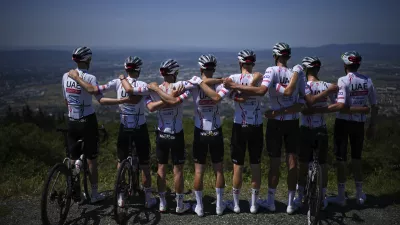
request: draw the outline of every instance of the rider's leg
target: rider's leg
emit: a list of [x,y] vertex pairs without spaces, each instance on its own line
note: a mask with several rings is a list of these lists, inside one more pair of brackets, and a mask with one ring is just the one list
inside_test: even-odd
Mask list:
[[276,188],[277,188],[279,181],[280,171],[281,159],[282,137],[282,133],[280,129],[280,125],[279,121],[272,119],[268,119],[267,123],[266,132],[266,145],[270,161],[270,167],[268,175],[268,187],[267,204],[272,212],[275,210],[275,204],[274,206]]
[[259,192],[261,184],[261,159],[262,151],[264,147],[264,141],[263,128],[262,123],[260,126],[252,128],[252,131],[248,138],[248,142],[249,156],[252,175],[252,193],[250,207],[250,213],[257,213],[258,207],[257,201],[259,197]]
[[242,177],[244,161],[246,147],[246,143],[242,133],[242,126],[239,124],[233,124],[231,140],[231,158],[234,165],[233,166],[233,189],[232,191],[234,203],[234,211],[238,213],[240,212],[239,202],[240,190],[242,186]]
[[345,193],[346,173],[346,169],[345,167],[347,159],[348,132],[349,127],[347,121],[336,118],[334,128],[334,149],[336,157],[337,167],[337,173],[338,193],[338,197],[337,199],[340,204],[345,204]]
[[363,179],[362,174],[362,164],[361,159],[363,147],[364,137],[364,123],[362,122],[354,122],[354,125],[352,125],[352,131],[349,136],[350,140],[351,149],[352,167],[355,182],[356,190],[356,196],[357,203],[362,204],[364,203],[365,199],[365,194],[363,193],[362,186]]

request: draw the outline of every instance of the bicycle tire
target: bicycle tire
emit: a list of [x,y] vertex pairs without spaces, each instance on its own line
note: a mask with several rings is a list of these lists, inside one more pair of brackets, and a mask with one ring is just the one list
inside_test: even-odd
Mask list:
[[91,201],[91,193],[88,185],[90,181],[89,176],[90,176],[90,172],[88,166],[87,159],[85,155],[83,155],[82,164],[83,162],[83,179],[84,193],[86,201],[90,203]]
[[320,217],[320,213],[322,201],[322,173],[320,165],[318,163],[312,163],[311,176],[308,176],[307,181],[307,202],[308,208],[307,217],[307,221],[309,225],[316,225],[319,223]]
[[60,225],[64,224],[67,218],[70,206],[71,206],[72,184],[72,176],[71,172],[66,165],[62,163],[58,163],[50,170],[47,177],[47,181],[44,184],[41,200],[41,218],[43,225],[53,225],[49,220],[47,212],[47,205],[48,201],[47,196],[48,196],[49,188],[52,178],[58,171],[66,177],[67,185],[66,193],[65,208],[63,213],[60,213],[60,220],[55,224]]
[[[136,178],[135,179],[136,175],[132,169],[132,167],[129,160],[125,159],[120,163],[120,167],[118,170],[117,174],[117,178],[115,182],[114,190],[113,203],[114,218],[118,224],[122,224],[125,221],[126,217],[126,212],[120,213],[118,211],[119,208],[118,201],[119,194],[122,192],[124,193],[125,199],[129,199],[129,197],[133,194],[135,187],[133,186],[133,182]],[[128,173],[128,180],[129,184],[125,185],[129,188],[128,189],[124,188],[124,190],[122,190],[121,183],[123,178],[124,172],[125,169]]]

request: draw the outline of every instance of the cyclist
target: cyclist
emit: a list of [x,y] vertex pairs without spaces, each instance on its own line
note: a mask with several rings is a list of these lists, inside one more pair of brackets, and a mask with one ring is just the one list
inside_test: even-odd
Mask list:
[[[183,114],[183,109],[182,102],[189,97],[188,89],[195,87],[189,82],[175,81],[179,71],[179,65],[174,59],[169,59],[161,63],[160,72],[164,79],[164,83],[159,86],[155,83],[148,84],[148,89],[138,90],[131,90],[132,93],[136,92],[147,93],[149,89],[155,92],[150,92],[150,96],[146,98],[147,107],[150,112],[158,111],[158,124],[156,142],[156,153],[158,161],[158,174],[157,181],[160,200],[159,210],[164,213],[167,208],[167,203],[165,198],[166,180],[166,169],[168,163],[169,153],[171,153],[171,157],[174,165],[174,179],[177,205],[176,212],[180,214],[190,209],[190,203],[184,203],[184,185],[183,168],[185,160],[185,149],[184,136],[182,124]],[[187,90],[178,97],[170,99],[168,94],[178,95],[175,93],[180,93],[183,87]]]
[[[317,108],[326,112],[334,112],[340,110],[344,110],[344,103],[336,103],[335,93],[331,92],[329,96],[332,103],[328,108],[328,98],[323,98],[312,105],[312,108],[305,109],[301,115],[300,138],[299,165],[297,190],[298,196],[294,201],[296,205],[301,206],[304,193],[304,189],[306,182],[308,165],[307,164],[313,160],[313,156],[312,152],[314,147],[316,146],[320,147],[318,159],[322,170],[322,183],[323,208],[327,207],[327,201],[325,198],[327,183],[328,182],[327,175],[327,169],[326,164],[328,145],[328,137],[325,119],[323,113],[312,113],[313,108]],[[322,64],[318,57],[305,57],[302,61],[302,65],[305,70],[305,72],[307,79],[307,86],[310,90],[311,94],[315,96],[325,91],[334,84],[328,83],[320,80],[318,74]],[[363,107],[363,109],[368,111],[369,107]]]
[[[261,180],[260,164],[261,154],[263,146],[262,125],[262,119],[260,101],[260,97],[256,96],[247,96],[244,102],[242,103],[235,102],[235,114],[231,140],[231,157],[234,164],[233,187],[233,202],[229,201],[226,206],[231,210],[237,213],[240,213],[239,201],[240,190],[242,185],[242,177],[246,145],[249,149],[250,162],[252,170],[252,198],[250,206],[250,211],[255,214],[258,210],[258,206],[256,203],[258,196]],[[229,79],[240,84],[251,85],[253,81],[253,77],[252,70],[255,64],[256,59],[256,55],[253,51],[245,49],[238,53],[238,58],[241,71],[241,74],[235,74],[230,76]],[[203,81],[200,85],[203,91],[215,101],[220,101],[223,96],[227,95],[230,91],[221,87],[217,96],[215,91],[211,90]],[[231,97],[239,101],[240,96],[232,95],[235,93],[231,92]],[[208,77],[204,75],[203,78]]]
[[[151,177],[149,165],[150,153],[150,143],[146,120],[144,113],[145,109],[145,100],[140,95],[136,96],[131,96],[131,102],[119,105],[120,111],[120,125],[117,146],[118,163],[116,168],[120,168],[120,162],[129,156],[129,136],[132,135],[132,140],[135,144],[139,160],[139,164],[142,171],[142,182],[145,194],[145,207],[150,208],[156,204],[156,200],[152,198]],[[138,80],[143,62],[139,57],[133,57],[129,56],[124,63],[125,70],[128,76],[123,78],[133,87],[147,87],[147,83]],[[104,85],[90,87],[96,92],[97,91],[104,93],[111,90],[115,91],[118,99],[128,98],[128,94],[122,86],[120,79],[114,79]],[[119,193],[118,204],[122,208],[124,205],[124,198],[123,193]],[[82,80],[77,80],[85,86],[89,84]]]
[[[106,197],[102,194],[98,193],[98,174],[97,161],[96,159],[99,152],[98,139],[98,127],[96,115],[92,103],[92,97],[90,93],[81,87],[76,81],[69,77],[69,73],[64,73],[62,80],[63,96],[68,109],[68,143],[70,156],[73,161],[77,160],[81,154],[80,149],[73,147],[78,140],[83,137],[85,141],[83,152],[86,155],[90,173],[91,192],[91,202],[94,203],[104,199]],[[94,86],[98,85],[96,77],[88,73],[92,57],[92,52],[90,48],[86,47],[80,47],[73,50],[72,59],[77,63],[77,69],[69,71]],[[118,104],[118,100],[103,99],[103,102]],[[101,93],[96,93],[95,96],[99,103],[103,97]],[[80,199],[80,192],[75,192],[76,197]]]
[[[190,90],[193,97],[195,121],[193,145],[193,156],[195,164],[195,172],[194,187],[197,204],[192,205],[193,211],[199,216],[204,216],[202,199],[203,179],[206,163],[207,152],[210,151],[211,158],[216,178],[216,215],[222,215],[226,207],[225,203],[223,201],[223,197],[225,182],[223,170],[224,144],[220,117],[218,100],[216,101],[209,97],[204,90],[203,92],[204,84],[201,84],[202,79],[198,78],[199,86]],[[205,55],[201,55],[198,61],[200,68],[201,75],[203,79],[212,78],[217,65],[217,60],[215,56],[210,54]],[[207,88],[215,93],[216,92],[226,93],[227,91],[223,86],[223,84],[214,84],[210,87],[206,85]],[[222,83],[222,80],[218,79],[214,79],[215,83]]]
[[[258,201],[259,205],[275,212],[275,192],[279,179],[279,171],[281,156],[282,139],[284,139],[286,151],[288,158],[287,162],[289,171],[288,176],[289,202],[288,202],[287,213],[292,214],[296,209],[293,199],[295,192],[297,176],[296,164],[297,137],[299,132],[298,119],[298,113],[301,109],[303,104],[305,103],[304,98],[306,96],[304,80],[301,66],[297,66],[292,69],[287,69],[287,62],[290,58],[291,53],[291,49],[287,43],[277,43],[273,48],[273,55],[276,66],[267,68],[260,86],[254,87],[244,85],[236,84],[228,79],[224,81],[225,86],[234,90],[237,90],[250,95],[264,95],[269,89],[269,94],[271,102],[272,113],[273,119],[268,119],[266,134],[267,149],[270,159],[270,167],[268,185],[268,199],[265,201]],[[291,114],[282,114],[289,112]],[[283,95],[279,92],[282,91]]]
[[[350,139],[351,149],[351,154],[356,190],[356,203],[362,205],[366,201],[366,196],[362,189],[362,177],[361,156],[363,148],[364,138],[364,125],[366,121],[366,115],[361,113],[353,114],[347,114],[339,112],[336,117],[334,129],[334,147],[336,158],[338,165],[337,169],[338,197],[329,200],[342,206],[346,205],[345,190],[346,175],[345,174],[345,164],[347,160],[347,149],[348,139]],[[368,138],[373,138],[375,133],[376,121],[378,110],[375,88],[370,78],[358,72],[362,59],[361,55],[355,51],[349,51],[340,56],[344,63],[344,68],[346,75],[338,79],[339,90],[337,100],[339,102],[344,103],[349,106],[362,106],[366,105],[368,100],[371,107],[371,116],[369,125],[366,133]]]

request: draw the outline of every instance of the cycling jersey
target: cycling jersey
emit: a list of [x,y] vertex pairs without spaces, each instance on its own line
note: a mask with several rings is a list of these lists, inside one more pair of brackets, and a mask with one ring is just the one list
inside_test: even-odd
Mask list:
[[[364,75],[357,73],[348,73],[347,75],[339,78],[338,83],[339,89],[337,97],[337,102],[344,103],[350,107],[355,106],[363,106],[367,105],[367,99],[371,105],[377,104],[376,96],[376,92],[373,84],[371,79]],[[365,122],[366,118],[365,114],[345,114],[338,112],[336,118],[350,121]]]
[[[234,123],[238,124],[255,125],[259,125],[263,123],[263,119],[261,105],[262,96],[249,96],[245,102],[241,103],[235,101],[235,108]],[[253,74],[235,74],[228,77],[235,83],[243,85],[250,85],[253,79]],[[227,89],[223,88],[218,93],[222,98],[229,93]],[[236,92],[230,93],[232,94]],[[230,96],[233,97],[233,95]]]
[[[324,117],[324,114],[319,114],[305,115],[301,114],[301,126],[309,127],[310,128],[314,128],[321,127],[326,125]],[[328,89],[328,87],[332,85],[333,84],[322,81],[308,81],[307,83],[307,87],[311,92],[312,95],[317,95]],[[328,98],[323,98],[325,99],[321,99],[312,106],[318,108],[322,107],[326,107],[329,105],[328,102]],[[330,100],[333,104],[336,100],[334,95],[329,95]]]
[[[305,77],[303,71],[302,65],[297,65],[292,69],[283,67],[275,66],[267,68],[262,81],[261,85],[268,87],[268,92],[270,100],[270,108],[273,110],[278,110],[289,107],[297,103],[305,104],[304,97],[310,93],[310,89],[306,88],[305,81]],[[283,96],[281,92],[289,84],[294,72],[298,72],[298,79],[295,91],[293,93],[291,96]],[[294,113],[290,114],[286,114],[274,117],[274,119],[279,120],[294,120],[299,118],[299,113]]]
[[[125,128],[138,128],[142,125],[146,123],[146,119],[144,114],[145,110],[144,99],[143,97],[142,100],[136,104],[126,103],[119,105],[120,113],[120,120],[121,124],[123,124]],[[123,87],[120,79],[114,79],[106,84],[99,86],[99,91],[103,93],[114,89],[117,93],[117,98],[120,99],[128,96]],[[130,77],[126,77],[127,81],[130,83],[132,87],[137,88],[147,88],[147,83],[140,81]]]
[[[213,130],[218,129],[221,125],[220,117],[219,104],[214,102],[211,98],[210,99],[198,85],[197,87],[189,90],[193,97],[193,101],[195,105],[194,111],[195,119],[195,126],[202,130]],[[229,91],[223,87],[223,83],[219,85],[214,85],[210,87],[218,93],[226,93]]]
[[[62,80],[62,86],[64,99],[66,99],[68,106],[68,114],[69,118],[76,119],[80,119],[89,115],[95,113],[94,109],[92,105],[92,95],[84,89],[82,89],[80,85],[74,80],[68,76],[68,73],[64,73]],[[96,77],[92,75],[87,73],[87,70],[76,69],[78,72],[80,77],[85,81],[90,84],[94,86],[98,85]],[[94,95],[98,101],[104,96],[100,93]]]
[[[173,134],[178,133],[182,130],[183,108],[182,103],[174,106],[167,106],[162,108],[158,110],[158,130],[165,133]],[[169,94],[175,89],[182,85],[185,87],[186,91],[178,97],[180,100],[182,102],[190,96],[189,88],[190,90],[195,86],[189,82],[185,81],[177,81],[179,82],[169,84],[165,83],[159,86],[163,91]],[[155,92],[150,92],[150,95],[146,99],[146,104],[149,104],[151,102],[156,102],[161,100],[160,96]]]

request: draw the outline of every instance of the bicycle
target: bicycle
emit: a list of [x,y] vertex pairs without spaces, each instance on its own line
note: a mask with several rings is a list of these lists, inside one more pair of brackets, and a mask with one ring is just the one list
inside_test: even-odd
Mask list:
[[318,160],[319,151],[321,144],[322,137],[327,135],[319,132],[316,135],[316,140],[317,144],[313,143],[313,160],[309,168],[307,179],[305,200],[304,200],[307,205],[307,221],[309,225],[317,225],[320,220],[320,211],[322,204],[323,197],[322,194],[322,172],[321,167]]
[[[129,135],[129,156],[121,162],[118,170],[115,184],[114,189],[114,199],[113,197],[114,213],[115,219],[118,224],[122,223],[125,219],[128,209],[129,204],[125,204],[126,200],[129,200],[131,196],[135,195],[140,192],[139,181],[140,171],[139,166],[135,143],[132,141],[132,137],[135,131],[132,129],[124,129]],[[121,194],[125,205],[120,206],[118,201]],[[128,175],[128,179],[124,179],[126,175]],[[123,209],[120,214],[119,209]]]
[[[76,173],[75,164],[73,164],[69,154],[67,137],[68,133],[68,129],[64,128],[57,128],[56,132],[62,132],[64,137],[64,145],[66,156],[62,163],[58,163],[52,167],[48,174],[47,178],[43,188],[41,200],[41,219],[44,225],[49,225],[54,224],[61,225],[65,223],[69,210],[72,205],[71,200],[75,202],[81,202],[80,173]],[[83,172],[83,182],[84,190],[83,195],[86,201],[90,201],[90,194],[88,185],[89,173],[88,165],[85,154],[82,154],[80,158],[82,161],[82,169],[79,170]],[[56,203],[60,209],[58,214],[59,218],[55,223],[50,223],[48,212],[48,199],[52,203]],[[58,178],[64,179],[61,191],[54,190]],[[79,147],[83,153],[84,139],[80,138],[73,147]],[[103,142],[107,137],[107,132],[103,126],[98,130],[103,132]],[[51,182],[55,176],[55,180],[52,186]],[[47,198],[50,193],[50,199]]]

